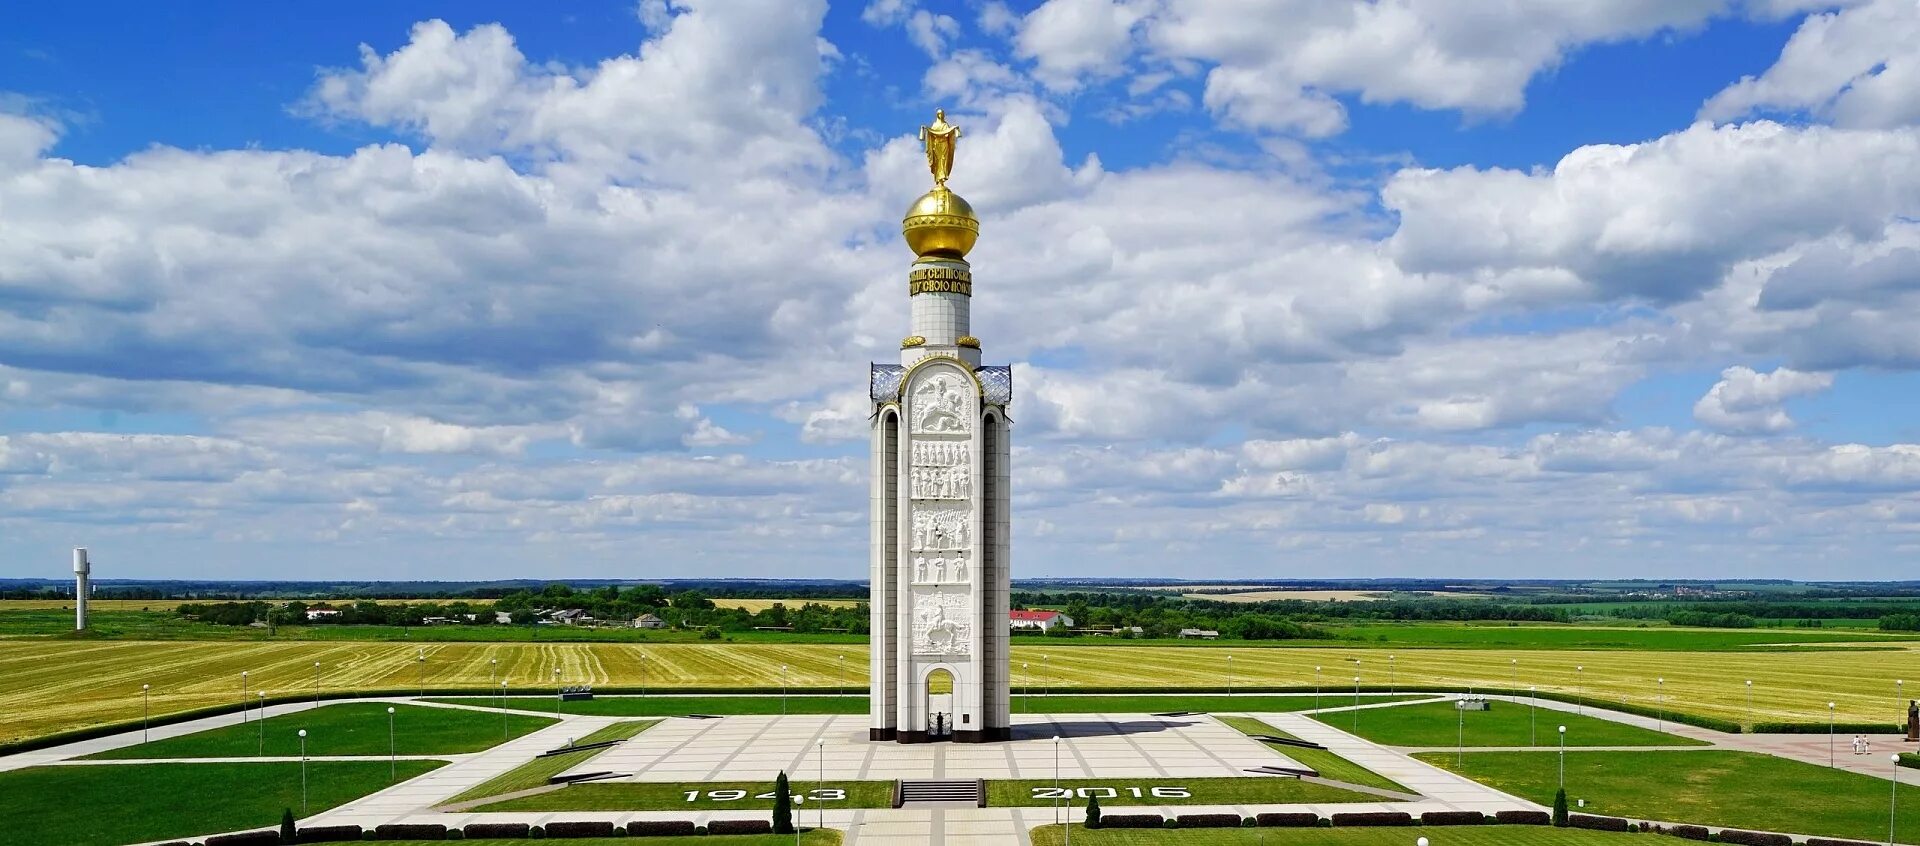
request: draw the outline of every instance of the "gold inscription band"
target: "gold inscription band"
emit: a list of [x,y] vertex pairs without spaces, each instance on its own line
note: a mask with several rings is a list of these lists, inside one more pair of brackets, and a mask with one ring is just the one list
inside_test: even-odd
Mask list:
[[932,279],[928,280],[915,280],[910,282],[910,295],[916,295],[924,293],[953,293],[971,297],[971,282],[964,280]]

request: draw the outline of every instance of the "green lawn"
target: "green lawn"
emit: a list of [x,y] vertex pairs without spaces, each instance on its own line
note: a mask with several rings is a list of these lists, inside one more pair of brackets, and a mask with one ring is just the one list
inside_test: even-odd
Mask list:
[[[1567,752],[1566,781],[1570,800],[1586,799],[1588,813],[1622,815],[1685,823],[1783,831],[1809,835],[1883,840],[1887,833],[1891,784],[1886,780],[1755,753],[1723,751],[1658,752]],[[1456,766],[1454,754],[1428,752],[1415,757],[1535,802],[1550,803],[1557,784],[1557,754],[1549,752],[1486,752],[1465,754],[1463,766]],[[1920,832],[1920,788],[1902,785],[1898,793],[1899,830],[1909,841]]]
[[[230,830],[278,825],[283,809],[301,810],[301,764],[294,762],[47,766],[0,772],[0,814],[10,846],[104,846],[217,833]],[[309,813],[317,813],[390,786],[388,762],[311,762],[307,764]],[[399,761],[398,779],[406,780],[444,765],[436,761]]]
[[[102,752],[86,757],[94,759],[249,757],[263,753],[267,756],[297,756],[300,752],[299,730],[307,729],[306,752],[313,756],[388,755],[388,704],[363,702],[325,705],[246,723],[230,725],[186,735]],[[394,752],[403,755],[430,755],[475,752],[553,724],[552,718],[486,712],[394,704],[393,727]]]
[[[1282,745],[1275,747],[1282,754],[1319,772],[1323,778],[1384,789],[1412,793],[1407,788],[1329,751]],[[1249,717],[1219,716],[1219,721],[1247,735],[1265,734],[1294,739],[1299,738],[1259,720]]]
[[[605,749],[594,749],[536,758],[474,787],[450,799],[448,803],[462,802],[545,785],[550,777],[566,771],[603,753]],[[580,745],[630,738],[656,724],[658,720],[635,720],[612,724],[575,740]]]
[[[1330,829],[1203,829],[1181,830],[1121,829],[1089,830],[1076,824],[1071,842],[1085,846],[1264,846],[1269,843],[1287,846],[1411,846],[1417,836],[1428,834],[1435,843],[1447,846],[1660,846],[1672,842],[1655,835],[1617,834],[1533,826],[1450,827],[1443,829],[1368,828]],[[1034,846],[1062,846],[1065,840],[1063,826],[1045,825],[1030,831]]]
[[1502,746],[1558,746],[1557,726],[1567,725],[1567,746],[1706,746],[1704,742],[1602,719],[1543,708],[1531,716],[1529,705],[1495,700],[1487,712],[1459,712],[1451,701],[1352,712],[1315,715],[1313,719],[1384,745],[1410,747],[1455,747],[1464,715],[1464,745],[1471,747]]
[[[1175,711],[1243,711],[1286,712],[1313,709],[1317,700],[1312,696],[1234,695],[1131,695],[1097,696],[1083,695],[1023,696],[1017,687],[1012,698],[1013,713],[1149,713]],[[606,716],[668,716],[692,714],[737,715],[782,714],[782,696],[716,696],[608,696],[563,704],[564,713]],[[866,696],[786,696],[785,714],[866,714],[869,710]],[[552,709],[553,697],[505,697],[507,708],[537,712]],[[425,701],[483,706],[497,705],[498,697],[434,697]],[[1409,701],[1430,698],[1425,695],[1366,695],[1361,696],[1362,703]],[[1331,692],[1318,701],[1326,708],[1353,701],[1350,693],[1343,699]]]
[[[572,785],[559,790],[489,804],[470,809],[476,812],[542,811],[667,811],[690,810],[771,810],[773,780],[754,782],[651,783],[589,783]],[[829,781],[824,785],[804,779],[793,779],[790,786],[796,812],[822,805],[830,809],[891,807],[893,781]]]
[[[1130,805],[1216,805],[1306,803],[1378,802],[1380,797],[1282,777],[1179,778],[1149,778],[1117,777],[1110,779],[1062,779],[1058,789],[1073,792],[1075,805],[1084,805],[1086,798],[1082,793],[1098,794],[1103,808]],[[1053,779],[993,780],[987,781],[988,805],[994,807],[1047,806],[1057,801]]]

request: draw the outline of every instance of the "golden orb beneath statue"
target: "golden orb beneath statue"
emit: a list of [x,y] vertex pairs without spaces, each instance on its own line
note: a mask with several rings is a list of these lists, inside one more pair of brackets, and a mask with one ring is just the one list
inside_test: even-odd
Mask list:
[[918,257],[963,258],[976,242],[979,232],[979,224],[969,203],[945,187],[938,187],[918,198],[908,210],[902,225],[903,236]]

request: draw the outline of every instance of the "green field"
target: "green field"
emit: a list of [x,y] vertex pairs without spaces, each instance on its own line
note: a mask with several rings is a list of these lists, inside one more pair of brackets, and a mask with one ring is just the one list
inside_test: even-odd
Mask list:
[[[550,777],[566,771],[600,754],[606,750],[594,749],[537,758],[471,788],[448,800],[446,804],[468,801],[546,785]],[[574,741],[578,746],[613,740],[629,739],[656,724],[656,720],[636,720],[621,722],[606,726]]]
[[[557,790],[478,806],[469,810],[480,812],[539,811],[661,811],[754,810],[773,808],[773,780],[753,782],[645,783],[580,783]],[[891,807],[893,782],[828,780],[825,784],[797,777],[789,783],[796,813],[824,805],[830,809]]]
[[[1328,750],[1279,745],[1275,749],[1293,760],[1318,772],[1320,776],[1327,779],[1400,792],[1412,792],[1403,786],[1371,771]],[[1264,734],[1298,740],[1296,736],[1251,717],[1219,716],[1218,721],[1245,734],[1252,735]]]
[[1458,711],[1450,701],[1344,713],[1313,715],[1316,720],[1383,745],[1407,747],[1450,747],[1460,744],[1471,747],[1557,746],[1557,726],[1567,726],[1566,746],[1707,746],[1705,742],[1607,720],[1548,709],[1530,709],[1527,704],[1493,701],[1489,711]]
[[[1207,829],[1183,830],[1115,829],[1090,830],[1075,824],[1071,841],[1082,846],[1264,846],[1269,843],[1287,846],[1412,846],[1417,835],[1429,835],[1436,846],[1635,846],[1664,846],[1673,842],[1655,835],[1617,834],[1533,826],[1451,827],[1440,829],[1370,828],[1332,829]],[[1066,839],[1063,826],[1047,825],[1031,830],[1033,846],[1064,846]]]
[[1513,625],[1505,623],[1377,623],[1329,626],[1340,642],[1358,642],[1370,646],[1436,647],[1491,649],[1522,649],[1711,651],[1749,648],[1779,644],[1859,642],[1897,643],[1920,639],[1920,633],[1885,633],[1876,631],[1785,628],[1715,629],[1670,626],[1663,623],[1641,626],[1639,620],[1614,625],[1533,623]]
[[[1887,780],[1761,754],[1726,751],[1567,752],[1566,783],[1570,800],[1586,799],[1588,813],[1628,816],[1680,823],[1727,826],[1823,836],[1883,840],[1887,832],[1892,785]],[[1549,752],[1483,752],[1465,754],[1463,766],[1449,753],[1424,753],[1415,757],[1532,801],[1549,804],[1557,787],[1557,754]],[[1920,788],[1904,785],[1899,788],[1899,830],[1909,837],[1920,832]]]
[[[1079,794],[1086,791],[1098,794],[1103,808],[1133,805],[1208,805],[1373,802],[1382,801],[1380,797],[1285,777],[1177,778],[1144,778],[1118,777],[1111,779],[1063,779],[991,780],[987,782],[988,805],[992,807],[1049,806],[1060,800],[1047,797],[1058,783],[1059,789],[1074,791],[1073,804],[1083,806],[1087,799]],[[1183,790],[1188,796],[1173,795]],[[1162,795],[1155,796],[1155,787]]]
[[[10,846],[107,846],[277,825],[285,808],[301,813],[301,765],[295,762],[43,766],[0,773],[0,814]],[[369,762],[308,762],[308,813],[317,813],[390,786],[389,763]],[[443,766],[443,761],[399,761],[397,767],[401,781]]]
[[[209,758],[222,757],[287,757],[301,754],[299,730],[308,730],[305,749],[309,756],[385,755],[389,753],[388,703],[340,703],[280,715],[111,750],[86,756],[90,759]],[[393,753],[401,755],[432,755],[476,752],[555,723],[549,718],[401,704],[393,706]]]

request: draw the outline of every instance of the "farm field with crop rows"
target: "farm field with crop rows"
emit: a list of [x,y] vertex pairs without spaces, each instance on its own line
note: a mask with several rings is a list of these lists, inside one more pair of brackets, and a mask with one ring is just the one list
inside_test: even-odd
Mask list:
[[[501,679],[513,690],[552,690],[556,667],[564,683],[627,688],[780,687],[783,673],[794,688],[863,689],[867,664],[865,646],[828,644],[611,644],[581,643],[181,642],[0,640],[0,742],[110,722],[140,719],[142,684],[150,684],[153,715],[239,702],[241,671],[250,672],[250,689],[288,698],[312,695],[317,677],[320,691],[494,690]],[[1283,686],[1312,690],[1318,678],[1328,697],[1351,687],[1356,674],[1370,691],[1388,686],[1539,687],[1543,692],[1580,693],[1644,706],[1651,704],[1655,678],[1664,678],[1665,708],[1735,720],[1825,721],[1827,701],[1837,702],[1839,720],[1893,722],[1897,717],[1895,679],[1911,675],[1918,654],[1911,648],[1723,652],[1704,659],[1699,653],[1555,650],[1376,650],[1345,648],[1243,648],[1230,651],[1169,646],[1070,646],[1016,643],[1012,653],[1014,695],[1069,692],[1083,687],[1222,688],[1227,684],[1225,656],[1231,653],[1233,680],[1238,687]],[[1754,679],[1751,713],[1746,707],[1745,679]]]

